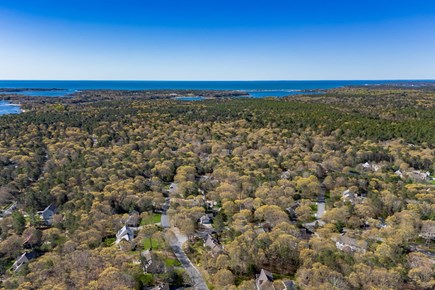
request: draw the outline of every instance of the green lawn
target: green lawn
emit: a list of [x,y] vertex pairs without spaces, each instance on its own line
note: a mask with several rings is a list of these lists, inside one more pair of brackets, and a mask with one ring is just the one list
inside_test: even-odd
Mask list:
[[164,262],[166,266],[170,267],[171,266],[181,266],[181,263],[176,259],[170,258],[166,258]]
[[141,221],[140,225],[146,225],[160,223],[161,221],[161,214],[159,213],[153,213],[153,214],[148,216],[147,218],[143,218]]
[[151,247],[151,242],[152,244],[152,248],[154,249],[158,249],[160,245],[158,241],[159,240],[146,238],[143,241],[144,249],[147,250],[145,249],[150,249]]

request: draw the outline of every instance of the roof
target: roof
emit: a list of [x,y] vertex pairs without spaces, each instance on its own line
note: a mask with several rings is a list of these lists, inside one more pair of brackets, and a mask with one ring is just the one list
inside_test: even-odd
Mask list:
[[133,230],[129,227],[127,226],[123,226],[118,232],[116,235],[117,239],[120,239],[125,236],[128,235],[128,240],[131,240],[134,236]]
[[258,235],[264,233],[265,233],[265,232],[264,228],[261,227],[259,228],[254,229],[254,232]]
[[51,204],[45,208],[42,212],[41,214],[43,219],[47,221],[47,220],[51,220],[51,219],[54,214],[56,210],[56,208],[54,204]]
[[218,240],[213,237],[209,234],[208,233],[206,241],[205,242],[204,246],[206,246],[210,247],[213,253],[215,254],[219,253],[222,249],[220,244]]
[[343,191],[342,195],[345,196],[354,197],[355,195],[355,193],[349,189],[348,189],[344,191]]
[[346,236],[340,236],[337,240],[339,243],[355,247],[365,249],[367,246],[367,242],[365,241],[359,240]]
[[126,225],[129,226],[137,226],[139,222],[140,218],[140,217],[138,212],[134,212],[127,218],[126,223]]
[[260,273],[260,277],[264,272],[264,274],[267,278],[269,281],[273,281],[273,274],[270,272],[266,270],[262,269]]
[[213,248],[218,245],[218,243],[216,239],[209,234],[208,233],[207,238],[205,242],[205,245],[211,247],[209,248]]
[[43,211],[43,212],[50,211],[54,213],[56,210],[56,208],[54,204],[50,204],[50,205],[46,207]]
[[142,252],[142,256],[144,257],[147,262],[152,261],[152,256],[150,251],[148,250],[146,250]]
[[257,277],[256,284],[257,282],[257,287],[262,290],[271,289],[275,289],[273,286],[273,278],[272,273],[266,270],[262,269],[260,273]]
[[25,253],[18,257],[13,265],[13,267],[16,271],[22,264],[27,263],[31,260],[35,258],[36,258],[37,254],[36,252],[32,252],[28,253]]
[[28,257],[28,253],[25,253],[23,254],[19,257],[17,258],[16,263],[19,264],[26,262],[30,261],[29,260]]
[[204,224],[208,224],[211,223],[211,219],[209,215],[205,215],[200,218],[200,223]]
[[295,286],[295,284],[293,280],[284,280],[282,281],[283,285],[287,288],[285,289],[296,289]]

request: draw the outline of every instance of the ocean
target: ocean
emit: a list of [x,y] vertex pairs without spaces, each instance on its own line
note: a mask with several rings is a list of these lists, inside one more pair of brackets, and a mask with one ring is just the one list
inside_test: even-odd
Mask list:
[[[276,91],[289,92],[300,90],[321,89],[327,89],[352,85],[365,85],[400,82],[394,80],[349,80],[319,81],[34,81],[30,80],[26,81],[13,81],[0,80],[0,88],[28,88],[47,89],[48,92],[51,89],[63,89],[70,92],[75,90],[98,89],[125,90],[149,90],[172,89],[187,89],[210,90],[239,90],[251,92],[261,91],[264,92],[272,92]],[[402,82],[423,82],[418,80],[406,81],[399,81]],[[430,82],[425,80],[424,82]]]
[[[411,83],[424,82],[435,82],[435,81],[420,80],[399,80],[347,80],[321,81],[44,81],[26,80],[22,81],[10,80],[0,80],[0,88],[5,89],[39,89],[16,92],[19,94],[30,96],[64,97],[80,90],[97,89],[120,90],[162,90],[167,89],[182,90],[186,89],[207,90],[238,90],[246,92],[253,98],[261,98],[270,96],[277,97],[282,97],[291,95],[302,94],[302,90],[328,89],[356,85],[372,85],[398,82],[402,83],[407,82]],[[12,112],[14,113],[19,112],[19,107],[7,108],[11,105],[4,101],[0,108],[0,115]],[[8,92],[2,91],[0,95],[5,93]]]

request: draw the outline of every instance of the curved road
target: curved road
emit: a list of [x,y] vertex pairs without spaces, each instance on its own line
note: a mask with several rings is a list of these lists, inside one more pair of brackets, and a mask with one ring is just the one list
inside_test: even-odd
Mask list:
[[172,241],[170,241],[170,245],[175,255],[180,262],[187,273],[190,277],[193,284],[194,289],[203,290],[208,290],[207,284],[205,282],[201,274],[198,269],[194,266],[183,250],[182,247],[183,243],[188,239],[183,235],[175,232],[175,231],[179,229],[175,229],[174,232],[176,238]]
[[[188,275],[189,275],[193,284],[194,289],[201,290],[208,290],[206,283],[198,269],[194,266],[188,257],[182,249],[182,245],[187,241],[187,237],[179,232],[179,228],[175,228],[171,231],[174,235],[174,239],[167,239],[175,255]],[[167,198],[164,207],[164,211],[161,217],[161,224],[163,228],[168,229],[170,228],[169,218],[166,211],[169,209],[170,198]],[[169,196],[175,192],[177,188],[177,184],[172,183],[169,190]]]

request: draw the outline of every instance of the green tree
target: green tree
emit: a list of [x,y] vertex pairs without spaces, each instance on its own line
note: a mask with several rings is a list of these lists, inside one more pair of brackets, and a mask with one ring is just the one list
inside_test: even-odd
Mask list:
[[12,215],[12,220],[13,224],[12,224],[15,231],[19,234],[20,234],[24,231],[26,223],[26,221],[24,217],[19,211],[15,211]]

